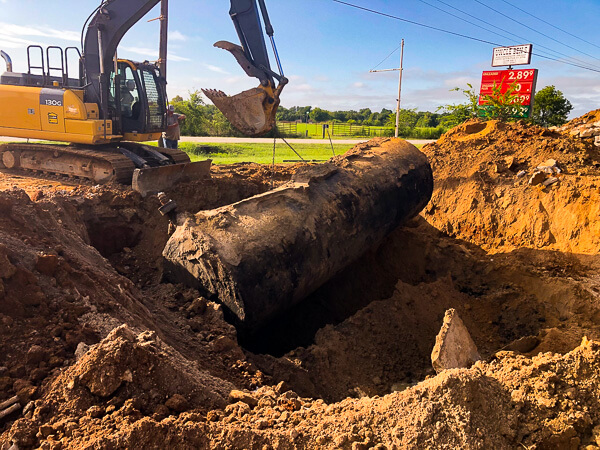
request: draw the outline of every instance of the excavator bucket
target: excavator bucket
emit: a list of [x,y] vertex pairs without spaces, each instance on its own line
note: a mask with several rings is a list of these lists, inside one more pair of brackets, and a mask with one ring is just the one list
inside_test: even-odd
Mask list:
[[233,96],[228,96],[222,91],[210,89],[202,89],[203,92],[225,116],[231,123],[234,127],[244,134],[250,136],[260,136],[272,130],[275,124],[275,118],[277,109],[280,102],[277,89],[276,91],[270,86],[265,87],[260,84],[258,87],[247,90]]
[[175,164],[157,167],[138,169],[134,170],[132,181],[132,189],[141,193],[144,198],[147,194],[154,193],[166,190],[180,182],[201,179],[209,176],[212,160],[210,159],[203,161]]

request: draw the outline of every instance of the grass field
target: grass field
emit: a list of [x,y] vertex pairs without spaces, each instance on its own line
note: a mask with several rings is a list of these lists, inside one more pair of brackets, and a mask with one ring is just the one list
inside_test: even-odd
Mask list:
[[[273,157],[273,144],[251,143],[245,144],[224,144],[179,142],[179,148],[189,154],[192,161],[210,158],[214,164],[228,164],[242,162],[251,162],[263,164],[271,164]],[[333,156],[331,144],[292,144],[297,153],[306,160],[326,161]],[[302,160],[289,147],[282,142],[277,144],[275,151],[275,163],[282,163],[286,160]],[[334,144],[333,145],[336,155],[344,153],[351,148],[351,144]]]
[[[262,164],[271,164],[273,159],[273,144],[260,143],[226,144],[179,142],[179,148],[187,153],[192,161],[212,159],[214,164],[230,164],[242,162],[252,162]],[[288,146],[281,142],[275,147],[275,163],[294,162],[303,160],[312,161],[326,161],[333,156],[331,144],[291,144],[300,156],[294,153]],[[336,155],[344,154],[353,144],[338,144],[334,143],[333,148]],[[156,145],[156,142],[149,142],[146,144]]]

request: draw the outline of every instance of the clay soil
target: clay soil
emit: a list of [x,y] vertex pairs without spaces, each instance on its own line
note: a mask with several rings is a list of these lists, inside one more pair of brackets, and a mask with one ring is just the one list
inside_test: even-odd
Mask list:
[[[400,228],[293,309],[254,334],[240,333],[228,323],[227,311],[194,290],[163,281],[161,252],[169,236],[169,221],[158,212],[159,201],[117,186],[80,186],[64,180],[35,179],[7,173],[0,174],[0,403],[17,395],[19,409],[0,419],[0,449],[237,448],[342,448],[346,449],[459,448],[597,449],[600,445],[600,154],[592,143],[523,123],[473,122],[457,127],[423,149],[434,169],[434,197],[421,215]],[[211,179],[180,185],[166,193],[182,211],[194,212],[229,204],[263,192],[288,180],[301,165],[269,167],[252,164],[213,167]],[[483,359],[469,368],[433,372],[430,357],[445,311],[454,307],[469,330]],[[528,184],[536,167],[553,158],[561,172],[543,176],[559,178],[549,186]]]

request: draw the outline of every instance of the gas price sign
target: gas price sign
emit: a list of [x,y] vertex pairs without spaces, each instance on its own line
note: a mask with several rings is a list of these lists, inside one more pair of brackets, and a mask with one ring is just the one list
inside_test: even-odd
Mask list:
[[529,117],[534,97],[538,71],[537,69],[520,69],[518,70],[496,70],[483,72],[480,90],[479,105],[485,109],[486,101],[485,96],[490,96],[494,95],[494,88],[500,89],[500,94],[505,94],[510,88],[514,89],[515,99],[515,113],[514,117]]

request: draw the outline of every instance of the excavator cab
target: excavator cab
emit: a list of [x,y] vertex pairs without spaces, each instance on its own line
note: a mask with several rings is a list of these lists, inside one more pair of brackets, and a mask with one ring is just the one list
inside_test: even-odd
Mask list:
[[[163,81],[155,65],[146,63],[138,63],[128,60],[118,60],[117,67],[117,73],[111,70],[108,103],[109,112],[113,119],[113,129],[122,134],[127,141],[140,141],[157,139],[166,126],[166,94]],[[151,139],[147,138],[151,135]]]

